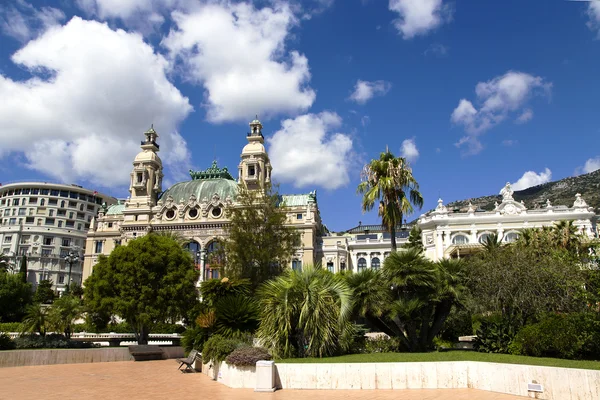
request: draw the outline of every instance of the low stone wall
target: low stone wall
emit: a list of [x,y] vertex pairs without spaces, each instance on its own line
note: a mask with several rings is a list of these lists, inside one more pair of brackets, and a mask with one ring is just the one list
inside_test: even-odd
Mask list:
[[[130,354],[128,347],[105,347],[103,348],[79,349],[46,349],[16,350],[0,351],[0,368],[5,367],[31,366],[38,365],[65,364],[102,362],[125,361],[133,360]],[[180,346],[161,346],[163,353],[163,359],[171,359],[184,357],[184,349]]]
[[62,364],[83,363],[103,362],[122,361],[127,361],[132,360],[127,347],[116,347],[114,348],[80,349],[46,349],[16,350],[0,351],[0,368],[5,367],[29,366],[40,365]]
[[[275,364],[275,387],[285,389],[437,389],[469,388],[548,400],[588,400],[600,399],[600,371],[564,368],[463,361],[455,362],[385,363],[279,364]],[[232,388],[256,388],[256,368],[238,368],[222,363],[217,366],[205,363],[202,367],[202,372],[212,378]],[[543,385],[543,392],[537,393],[527,391],[531,382]]]

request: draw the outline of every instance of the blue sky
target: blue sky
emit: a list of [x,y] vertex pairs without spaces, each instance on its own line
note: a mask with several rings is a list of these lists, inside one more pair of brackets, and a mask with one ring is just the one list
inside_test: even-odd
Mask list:
[[600,100],[600,2],[574,2],[559,0],[450,1],[442,0],[311,0],[235,1],[165,0],[7,0],[0,5],[0,175],[0,183],[28,179],[71,182],[126,198],[131,161],[144,131],[153,122],[159,133],[167,184],[187,179],[186,170],[207,168],[214,159],[236,172],[249,123],[257,113],[262,122],[276,178],[282,193],[301,193],[316,189],[323,220],[331,230],[345,230],[359,223],[378,223],[377,213],[362,214],[356,189],[363,164],[389,146],[391,152],[409,157],[425,198],[423,212],[434,207],[439,195],[447,201],[497,193],[508,180],[519,188],[600,169],[600,118],[597,111]]

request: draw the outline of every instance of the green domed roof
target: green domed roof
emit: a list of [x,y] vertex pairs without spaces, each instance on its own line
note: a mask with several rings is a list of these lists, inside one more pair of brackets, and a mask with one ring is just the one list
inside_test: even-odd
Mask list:
[[186,202],[192,194],[196,197],[197,201],[201,201],[204,199],[210,200],[215,193],[224,201],[228,196],[233,200],[235,199],[238,193],[238,183],[234,180],[223,178],[217,178],[215,179],[200,179],[177,183],[166,190],[161,195],[160,199],[166,199],[170,194],[175,202],[179,202],[182,198]]

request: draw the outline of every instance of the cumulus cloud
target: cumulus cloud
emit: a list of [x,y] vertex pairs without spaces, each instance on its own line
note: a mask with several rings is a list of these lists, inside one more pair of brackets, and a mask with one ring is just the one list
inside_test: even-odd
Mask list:
[[310,78],[308,59],[297,51],[287,51],[284,44],[291,30],[298,22],[288,4],[276,2],[273,7],[258,9],[251,3],[208,3],[187,14],[177,11],[172,14],[176,26],[162,42],[169,52],[171,58],[180,61],[183,68],[183,75],[193,83],[203,85],[205,89],[205,101],[204,106],[207,110],[207,119],[212,122],[243,121],[256,114],[265,119],[278,114],[295,114],[307,110],[314,102],[316,94],[308,85]]
[[190,157],[184,140],[177,132],[177,125],[193,110],[188,101],[166,78],[170,65],[163,56],[156,54],[140,35],[119,30],[113,31],[105,24],[75,17],[64,26],[53,27],[12,55],[11,61],[30,71],[33,77],[22,81],[0,75],[0,98],[11,99],[0,110],[0,141],[2,145],[0,157],[15,153],[24,153],[27,166],[62,181],[86,180],[97,185],[108,186],[128,183],[132,160],[138,150],[143,131],[153,122],[160,135],[161,157],[176,170],[177,165],[187,165]]
[[551,169],[545,168],[544,172],[537,173],[533,171],[529,171],[525,172],[521,178],[514,183],[511,184],[513,190],[522,190],[534,186],[546,183],[550,181],[552,177]]
[[0,30],[6,35],[14,38],[21,42],[25,42],[51,27],[59,24],[65,17],[64,13],[60,10],[55,8],[49,7],[36,8],[24,0],[15,0],[12,5],[0,5]]
[[406,139],[402,142],[401,149],[401,156],[408,160],[411,163],[416,161],[419,156],[419,152],[414,138],[410,139]]
[[534,95],[549,95],[553,84],[540,77],[517,71],[510,71],[503,75],[496,77],[489,81],[478,83],[475,90],[479,109],[470,100],[461,99],[451,115],[451,122],[463,126],[467,134],[459,140],[456,146],[460,147],[466,144],[467,149],[466,154],[475,154],[482,150],[482,146],[478,136],[513,115],[520,115],[514,120],[518,123],[525,123],[533,117],[533,111],[529,108],[524,108],[527,103]]
[[588,159],[583,166],[579,167],[575,170],[575,174],[577,175],[590,173],[600,169],[600,156],[596,156],[598,157]]
[[364,104],[371,99],[376,96],[382,96],[386,94],[391,88],[391,83],[382,80],[372,81],[368,81],[358,80],[355,86],[353,93],[350,95],[349,99],[359,104]]
[[349,171],[353,157],[352,141],[348,134],[334,132],[341,126],[342,120],[336,113],[326,111],[318,114],[307,114],[282,121],[282,128],[268,139],[269,147],[269,153],[275,177],[282,182],[291,182],[298,188],[314,185],[329,189],[336,189],[345,185],[349,182]]
[[452,19],[452,9],[448,4],[444,4],[442,0],[389,0],[389,7],[390,10],[399,14],[399,18],[394,21],[394,25],[403,36],[404,39],[410,39],[416,36],[426,34]]
[[590,1],[588,5],[587,14],[589,19],[587,24],[589,28],[593,31],[597,32],[598,37],[600,40],[600,2],[596,1]]

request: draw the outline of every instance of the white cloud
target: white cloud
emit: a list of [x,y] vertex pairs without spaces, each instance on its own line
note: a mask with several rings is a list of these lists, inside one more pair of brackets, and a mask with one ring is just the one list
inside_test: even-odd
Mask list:
[[533,118],[533,111],[530,109],[525,109],[522,113],[516,120],[515,122],[519,124],[523,124],[529,121]]
[[361,119],[361,124],[364,128],[365,127],[370,124],[370,117],[368,115],[364,115]]
[[417,160],[419,156],[419,152],[415,142],[414,138],[410,139],[406,139],[402,142],[401,149],[401,156],[408,160],[409,162],[413,163]]
[[371,99],[376,96],[382,96],[386,94],[391,88],[391,83],[382,80],[372,81],[368,81],[358,80],[355,86],[353,93],[350,95],[349,99],[359,104],[364,104]]
[[588,159],[583,166],[579,167],[575,170],[575,175],[585,174],[593,172],[600,169],[600,156],[596,156],[598,157]]
[[596,1],[590,1],[588,5],[587,14],[589,18],[587,25],[592,31],[596,31],[599,39],[600,39],[600,2]]
[[432,44],[425,50],[424,55],[433,55],[439,57],[444,57],[448,54],[449,50],[449,48],[443,44],[435,43],[436,44]]
[[544,172],[537,173],[533,171],[529,171],[525,172],[521,178],[511,185],[513,190],[522,190],[534,186],[546,183],[550,181],[552,177],[551,169],[545,168]]
[[50,7],[43,7],[39,10],[24,0],[15,0],[12,5],[6,5],[0,6],[0,29],[4,34],[14,38],[21,42],[25,42],[51,27],[59,24],[65,17],[64,13],[58,9]]
[[519,144],[517,140],[507,139],[502,141],[502,145],[503,145],[508,147]]
[[525,123],[533,117],[533,111],[529,108],[524,108],[530,98],[536,95],[549,95],[553,83],[546,82],[543,78],[518,71],[510,71],[503,75],[496,77],[489,81],[477,83],[475,90],[479,109],[474,106],[472,102],[466,99],[461,99],[451,115],[451,122],[463,126],[467,134],[456,143],[458,147],[467,144],[467,154],[477,154],[483,147],[479,141],[479,136],[491,128],[500,123],[512,115],[519,114],[515,121],[519,123]]
[[183,138],[176,131],[177,125],[193,110],[187,99],[165,77],[170,67],[166,60],[145,43],[140,35],[119,30],[113,31],[105,24],[75,17],[64,26],[51,28],[36,40],[30,42],[11,57],[12,61],[31,72],[33,77],[22,82],[0,75],[0,98],[12,99],[0,108],[0,141],[2,145],[1,156],[23,151],[28,166],[61,181],[85,180],[104,187],[128,183],[132,160],[138,150],[143,131],[153,122],[160,135],[161,157],[176,170],[178,165],[187,165],[189,157]]
[[278,114],[296,114],[307,110],[314,102],[316,94],[307,84],[310,79],[307,57],[295,51],[286,51],[285,42],[291,30],[298,22],[288,4],[276,2],[273,8],[256,9],[251,3],[204,4],[189,14],[176,11],[172,14],[176,26],[161,43],[169,50],[171,58],[181,61],[184,69],[182,75],[195,84],[202,84],[205,89],[205,104],[208,120],[212,122],[243,121],[256,114],[265,119]]
[[444,4],[442,0],[389,0],[389,7],[390,10],[399,14],[399,18],[394,21],[394,25],[403,36],[404,39],[410,39],[419,35],[424,35],[452,19],[452,9],[448,4]]
[[297,188],[315,185],[330,189],[336,189],[345,185],[349,182],[349,171],[353,157],[352,140],[347,134],[333,132],[341,126],[342,119],[335,113],[331,112],[324,112],[317,114],[307,114],[282,121],[282,128],[268,139],[270,157],[273,167],[274,176],[282,182],[292,182]]

